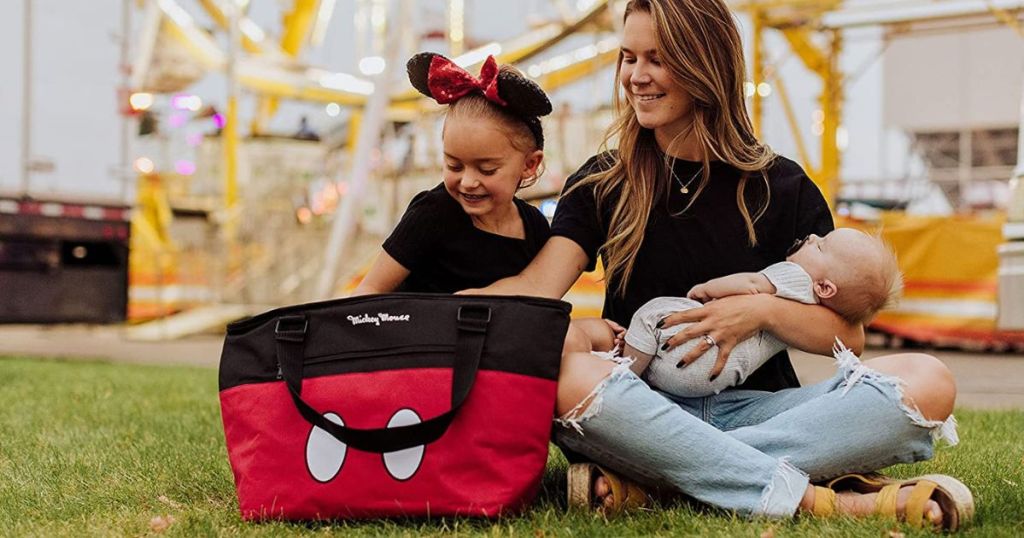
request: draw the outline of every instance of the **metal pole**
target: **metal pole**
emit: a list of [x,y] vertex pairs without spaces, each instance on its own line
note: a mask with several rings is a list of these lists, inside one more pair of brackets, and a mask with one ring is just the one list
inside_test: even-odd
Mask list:
[[822,109],[824,113],[824,129],[821,143],[822,159],[819,186],[830,207],[834,207],[839,190],[840,154],[837,142],[838,129],[842,120],[843,88],[842,76],[838,63],[842,48],[842,38],[840,30],[833,30],[828,36],[829,42],[826,54],[826,63],[823,67],[823,91],[821,99]]
[[1004,242],[997,250],[999,259],[998,278],[998,305],[997,326],[998,330],[1024,330],[1024,92],[1022,92],[1018,141],[1018,158],[1013,177],[1010,181],[1010,198],[1007,210],[1007,219],[1003,229]]
[[226,72],[227,88],[227,100],[226,121],[222,133],[222,147],[224,154],[224,181],[222,235],[228,248],[228,259],[232,260],[234,242],[237,231],[238,217],[237,169],[238,165],[238,92],[236,64],[238,52],[239,31],[238,27],[239,17],[237,4],[233,0],[226,3],[228,18],[228,38]]
[[325,254],[324,265],[315,289],[315,300],[331,297],[337,279],[339,263],[343,258],[351,232],[356,223],[356,216],[362,200],[362,195],[370,179],[371,149],[379,144],[384,125],[386,109],[390,101],[389,95],[396,70],[395,66],[402,56],[399,45],[403,27],[407,28],[408,14],[413,11],[410,0],[402,0],[393,19],[388,21],[385,70],[374,78],[374,92],[368,99],[355,147],[350,186],[339,210],[335,215]]
[[[131,34],[131,13],[130,0],[122,0],[122,9],[120,55],[121,86],[124,91],[131,91],[130,38]],[[121,190],[119,198],[122,203],[128,203],[127,196],[129,191],[128,186],[129,179],[133,176],[128,172],[131,168],[130,159],[130,133],[133,123],[126,114],[121,114],[120,159],[121,166],[119,172],[120,176]],[[126,103],[118,103],[122,108]]]
[[1007,212],[1007,222],[1004,233],[1007,240],[1024,240],[1024,90],[1022,96],[1020,110],[1020,121],[1018,131],[1018,156],[1014,176],[1010,182],[1011,197]]
[[958,212],[965,211],[968,209],[966,201],[972,174],[973,159],[972,136],[970,128],[964,127],[959,131],[958,146],[959,157],[957,182],[958,186],[958,198],[955,203],[954,209]]
[[32,80],[32,0],[24,0],[24,7],[23,47],[22,122],[22,142],[22,167],[21,196],[28,196],[31,182],[31,144]]
[[753,21],[752,65],[752,83],[754,87],[752,98],[752,116],[754,133],[759,139],[763,139],[763,100],[758,90],[761,83],[765,82],[764,63],[764,14],[760,10],[756,10],[751,14]]

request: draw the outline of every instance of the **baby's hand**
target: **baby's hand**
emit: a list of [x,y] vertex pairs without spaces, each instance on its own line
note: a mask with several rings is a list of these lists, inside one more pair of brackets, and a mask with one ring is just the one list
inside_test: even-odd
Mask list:
[[687,294],[687,298],[698,301],[702,303],[707,303],[715,298],[711,293],[709,283],[702,283],[691,288]]
[[764,293],[774,293],[774,288],[769,281],[763,274],[755,273],[738,273],[713,279],[693,287],[688,293],[687,297],[705,304],[715,299],[720,299],[727,296]]

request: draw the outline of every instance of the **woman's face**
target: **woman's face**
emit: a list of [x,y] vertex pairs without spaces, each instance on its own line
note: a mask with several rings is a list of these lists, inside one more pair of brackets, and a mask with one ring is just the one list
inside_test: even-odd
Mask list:
[[677,83],[661,60],[657,49],[653,19],[648,12],[637,11],[630,14],[625,21],[622,48],[623,57],[619,74],[627,99],[642,127],[654,130],[659,145],[664,149],[680,133],[689,127],[692,121],[692,97]]

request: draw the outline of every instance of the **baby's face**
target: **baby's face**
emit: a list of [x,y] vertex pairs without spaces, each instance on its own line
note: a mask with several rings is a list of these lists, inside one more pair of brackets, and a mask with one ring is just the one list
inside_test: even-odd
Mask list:
[[851,228],[839,228],[822,237],[812,234],[793,246],[786,260],[800,265],[811,277],[816,282],[825,279],[833,279],[837,269],[841,267],[847,267],[867,261],[863,254],[871,248],[870,238],[862,232]]

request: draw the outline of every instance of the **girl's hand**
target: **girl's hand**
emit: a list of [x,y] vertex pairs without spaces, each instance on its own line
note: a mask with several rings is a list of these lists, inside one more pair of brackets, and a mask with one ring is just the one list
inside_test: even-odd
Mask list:
[[692,324],[670,338],[661,350],[666,350],[692,339],[697,339],[699,344],[679,362],[678,366],[683,367],[693,362],[714,346],[719,348],[717,360],[711,371],[710,380],[716,379],[726,364],[731,352],[738,343],[753,336],[767,326],[766,307],[773,298],[767,294],[730,296],[714,300],[700,307],[671,314],[662,320],[661,329],[685,323]]

